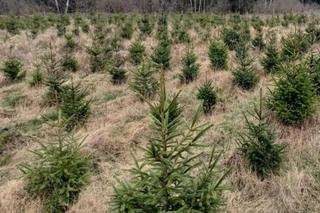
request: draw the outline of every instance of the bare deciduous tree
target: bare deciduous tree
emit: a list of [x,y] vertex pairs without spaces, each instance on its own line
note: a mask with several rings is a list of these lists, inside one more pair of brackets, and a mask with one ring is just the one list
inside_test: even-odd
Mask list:
[[55,0],[55,2],[56,8],[58,13],[60,13],[60,9],[58,0]]
[[69,0],[66,0],[65,14],[69,13],[68,12],[69,4]]

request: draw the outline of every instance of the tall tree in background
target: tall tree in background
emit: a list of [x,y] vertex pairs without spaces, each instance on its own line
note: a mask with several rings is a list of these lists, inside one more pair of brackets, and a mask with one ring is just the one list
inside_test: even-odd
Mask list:
[[69,0],[66,1],[65,14],[69,13],[68,12],[69,4]]
[[[55,6],[55,9],[57,13],[62,13],[60,12],[64,10],[65,14],[67,14],[72,6],[73,10],[74,11],[76,7],[76,0],[46,0],[37,0],[36,2],[39,4],[43,4],[50,7]],[[77,2],[82,2],[81,0]],[[54,1],[54,6],[53,4],[52,6],[53,2]]]
[[57,9],[57,12],[60,13],[59,5],[58,0],[55,0],[55,4]]
[[229,4],[229,9],[233,12],[237,12],[244,13],[252,11],[254,4],[259,0],[228,0]]

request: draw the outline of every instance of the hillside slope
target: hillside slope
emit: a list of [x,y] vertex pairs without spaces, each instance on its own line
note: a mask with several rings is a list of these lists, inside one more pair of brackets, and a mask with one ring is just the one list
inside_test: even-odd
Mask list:
[[[92,112],[85,125],[76,130],[77,136],[85,139],[83,153],[92,153],[94,162],[89,184],[83,188],[77,200],[68,206],[68,213],[85,213],[92,212],[99,213],[112,212],[110,203],[113,193],[113,185],[117,183],[117,179],[124,180],[130,179],[128,171],[134,164],[130,153],[134,152],[138,158],[143,154],[137,147],[147,145],[150,134],[150,121],[148,104],[141,101],[131,89],[129,85],[137,68],[128,58],[130,45],[137,40],[141,40],[146,49],[146,57],[153,55],[158,43],[157,23],[153,26],[151,36],[141,36],[138,21],[144,16],[135,14],[131,15],[116,14],[90,17],[81,17],[82,21],[89,24],[89,33],[83,32],[83,28],[76,30],[75,21],[71,18],[71,24],[67,24],[65,33],[59,18],[50,17],[44,21],[49,26],[38,29],[34,21],[26,21],[26,26],[16,36],[4,30],[0,30],[0,58],[2,62],[10,56],[14,56],[21,60],[26,76],[24,80],[9,82],[1,72],[0,79],[0,212],[10,213],[29,212],[44,212],[41,197],[31,198],[25,190],[25,181],[20,178],[22,174],[18,166],[33,161],[34,155],[29,151],[39,148],[38,142],[46,143],[50,142],[51,127],[43,120],[43,116],[56,118],[56,107],[46,105],[45,99],[48,89],[47,85],[29,86],[38,65],[42,66],[40,71],[46,78],[48,74],[44,68],[43,56],[50,52],[49,46],[59,59],[65,59],[67,41],[64,33],[71,35],[75,42],[74,58],[79,62],[79,70],[75,72],[65,71],[67,82],[79,82],[88,89]],[[296,213],[306,212],[311,213],[320,212],[320,110],[318,97],[315,111],[312,116],[299,125],[283,125],[273,112],[271,119],[278,133],[276,142],[287,146],[285,160],[278,175],[272,175],[263,181],[253,173],[239,153],[237,139],[245,127],[245,119],[243,113],[252,108],[254,103],[258,102],[261,87],[265,98],[269,95],[269,89],[273,89],[275,76],[265,72],[260,62],[265,53],[250,46],[249,54],[253,56],[257,74],[260,80],[254,89],[247,91],[235,86],[232,72],[238,65],[235,50],[228,51],[228,68],[224,70],[213,70],[208,57],[208,48],[211,41],[222,41],[221,34],[223,27],[238,26],[239,23],[247,23],[250,39],[255,38],[262,20],[263,37],[266,41],[271,32],[277,35],[278,49],[282,48],[281,39],[300,29],[304,31],[308,24],[320,20],[319,16],[258,16],[210,16],[194,14],[185,15],[173,14],[169,16],[168,30],[172,41],[170,68],[165,75],[168,94],[172,95],[181,90],[179,101],[184,107],[184,116],[188,121],[201,103],[196,97],[198,88],[207,80],[212,80],[218,93],[219,100],[212,113],[207,115],[201,114],[201,121],[212,123],[214,127],[203,137],[203,144],[210,148],[200,148],[204,153],[203,160],[207,162],[211,147],[215,146],[223,152],[220,167],[232,169],[225,182],[228,190],[224,191],[225,203],[222,212]],[[102,49],[104,44],[112,44],[112,54],[117,53],[127,59],[123,67],[127,72],[127,82],[123,84],[113,84],[107,69],[97,72],[92,72],[92,61],[87,49],[92,47],[94,39],[102,39],[98,46]],[[200,66],[199,76],[195,81],[188,84],[182,84],[179,77],[182,69],[182,59],[187,51],[186,34],[188,35]],[[297,58],[297,62],[319,48],[319,40],[315,42],[304,55]],[[133,23],[133,33],[131,37],[123,33],[127,23]],[[185,29],[182,37],[177,31],[177,23]],[[160,16],[150,14],[149,19],[155,22]]]

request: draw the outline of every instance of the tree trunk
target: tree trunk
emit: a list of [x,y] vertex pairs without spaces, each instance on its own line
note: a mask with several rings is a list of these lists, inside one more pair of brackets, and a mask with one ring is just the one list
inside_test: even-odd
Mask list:
[[55,2],[56,8],[58,13],[60,13],[60,10],[58,0],[55,0]]
[[68,12],[69,4],[69,0],[66,1],[65,14],[69,13]]
[[195,11],[197,7],[197,2],[196,1],[198,0],[193,0],[193,3],[192,12],[196,12]]

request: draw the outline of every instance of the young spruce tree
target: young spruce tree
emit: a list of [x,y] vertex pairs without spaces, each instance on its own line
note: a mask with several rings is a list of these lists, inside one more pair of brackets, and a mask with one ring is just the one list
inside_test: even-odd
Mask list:
[[180,79],[182,83],[186,83],[187,84],[191,82],[197,78],[199,73],[199,64],[196,63],[197,59],[196,55],[191,51],[193,50],[188,49],[188,51],[182,60],[183,65],[182,74],[180,74]]
[[58,58],[56,53],[53,50],[51,43],[50,42],[49,50],[42,58],[42,60],[43,66],[47,74],[47,76],[44,83],[47,87],[47,91],[45,95],[45,102],[50,106],[56,105],[61,103],[62,99],[63,88],[63,84],[67,81],[65,74],[62,71],[62,61]]
[[300,57],[307,52],[311,45],[310,41],[307,35],[301,32],[296,32],[291,34],[286,38],[284,39],[283,37],[282,41],[283,47],[281,52],[281,56],[283,60],[290,61],[296,60]]
[[210,44],[208,54],[211,64],[212,67],[216,69],[226,69],[227,67],[228,54],[228,50],[224,43],[218,42],[214,42]]
[[124,58],[119,54],[116,53],[112,58],[108,71],[111,76],[111,82],[114,84],[121,84],[126,82],[127,78],[126,74],[126,70],[122,67],[125,63],[125,58]]
[[154,68],[150,62],[146,62],[146,63],[143,62],[137,70],[132,74],[134,74],[132,82],[130,84],[130,88],[142,99],[140,100],[148,99],[152,99],[155,95],[158,89],[159,85],[158,81],[154,78],[155,69]]
[[138,28],[139,26],[140,31],[143,35],[147,35],[147,36],[151,34],[153,29],[153,25],[150,20],[152,18],[146,15],[140,19],[138,23]]
[[105,53],[103,48],[100,45],[97,40],[96,40],[92,46],[93,47],[88,48],[87,51],[89,55],[90,65],[91,70],[93,73],[102,71],[104,70],[106,65],[107,57]]
[[271,127],[269,114],[267,114],[263,108],[263,101],[261,91],[260,92],[260,105],[258,106],[255,105],[253,111],[248,111],[248,113],[253,119],[249,119],[245,113],[244,115],[246,122],[246,131],[240,135],[238,141],[240,146],[239,148],[241,153],[248,163],[250,167],[260,178],[264,178],[271,174],[277,174],[280,168],[285,150],[285,145],[275,144],[276,136],[275,130]]
[[67,131],[71,131],[75,128],[85,123],[90,114],[90,100],[86,100],[88,93],[86,89],[82,89],[80,83],[76,84],[75,85],[72,81],[71,84],[63,87],[62,99],[62,103],[61,108],[62,117],[65,121],[66,124],[65,127]]
[[218,98],[215,90],[213,84],[212,86],[212,81],[208,80],[206,80],[202,86],[198,89],[197,99],[202,101],[202,107],[205,114],[210,113],[211,113],[218,100]]
[[261,62],[262,66],[263,66],[266,73],[277,73],[279,70],[281,62],[281,59],[280,54],[277,48],[276,36],[272,36],[266,47],[265,55]]
[[12,81],[18,80],[24,77],[25,73],[22,70],[23,65],[22,64],[20,60],[14,57],[10,57],[3,63],[3,67],[1,69],[2,72],[4,73],[5,77]]
[[252,44],[253,46],[261,51],[264,50],[266,44],[265,44],[262,31],[260,29],[257,33],[256,37],[252,40]]
[[253,59],[250,58],[248,50],[248,45],[245,43],[240,42],[236,48],[236,55],[239,62],[240,66],[232,72],[234,78],[233,80],[234,84],[245,90],[249,90],[254,88],[258,82],[259,78],[253,65]]
[[230,50],[234,50],[236,48],[238,44],[241,40],[241,33],[234,29],[229,28],[225,28],[222,33],[223,37],[223,40],[226,45],[227,45]]
[[64,83],[67,81],[64,75],[57,73],[50,73],[45,81],[45,85],[48,87],[47,91],[45,95],[46,103],[50,106],[56,105],[61,103],[62,99],[63,89],[64,91]]
[[282,68],[282,75],[275,83],[275,89],[271,92],[268,103],[268,107],[276,113],[281,121],[286,124],[298,124],[302,122],[308,118],[312,115],[315,109],[315,95],[316,97],[315,89],[309,74],[307,66],[303,64],[298,65],[288,65]]
[[23,173],[23,177],[26,182],[25,190],[32,196],[41,198],[44,202],[44,212],[53,213],[61,213],[67,210],[69,204],[76,200],[82,188],[88,183],[90,167],[90,156],[86,156],[81,154],[82,143],[72,133],[71,135],[64,132],[64,125],[59,116],[58,122],[53,125],[54,130],[56,130],[48,142],[44,143],[40,143],[40,149],[31,152],[35,155],[35,160],[31,163],[22,165],[20,168]]
[[194,149],[201,144],[200,139],[211,126],[206,124],[198,125],[199,110],[195,115],[191,123],[185,127],[182,125],[182,109],[178,102],[178,94],[171,99],[167,97],[165,86],[163,70],[160,81],[160,96],[159,103],[155,104],[150,104],[152,121],[153,133],[149,140],[149,144],[144,149],[145,155],[141,162],[134,157],[135,167],[131,169],[132,179],[128,182],[122,182],[113,189],[115,193],[113,199],[114,211],[123,213],[130,212],[153,213],[168,212],[203,212],[205,213],[216,212],[222,204],[222,191],[221,184],[227,173],[222,174],[217,170],[219,158],[221,153],[216,156],[213,150],[206,166],[200,161],[201,154],[195,153]]
[[309,69],[310,79],[311,77],[312,83],[313,83],[318,96],[320,96],[320,57],[313,54],[308,58],[308,60],[307,61]]
[[141,63],[145,54],[145,48],[141,42],[137,41],[131,45],[129,49],[130,57],[131,62],[135,65],[137,65]]
[[168,39],[164,39],[160,40],[158,45],[153,54],[151,57],[154,63],[165,70],[166,70],[170,69],[171,51],[171,45]]
[[131,39],[132,36],[134,32],[133,26],[131,22],[129,21],[123,25],[120,32],[121,37],[125,39]]

